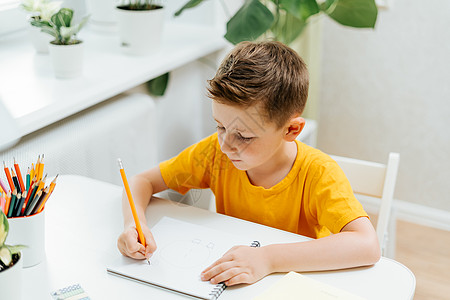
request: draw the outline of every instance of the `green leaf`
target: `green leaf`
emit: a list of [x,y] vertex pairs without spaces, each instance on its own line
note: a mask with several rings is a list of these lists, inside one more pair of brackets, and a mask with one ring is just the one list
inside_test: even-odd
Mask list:
[[279,0],[279,4],[280,8],[299,19],[305,20],[309,17],[320,12],[319,6],[315,0]]
[[332,1],[328,0],[325,5],[321,9],[333,19],[342,25],[360,28],[374,28],[377,19],[377,15],[378,11],[374,0],[342,0]]
[[259,1],[257,0],[247,0],[244,4],[231,19],[227,22],[227,31],[225,35],[225,38],[232,43],[236,44],[242,41],[250,40],[254,40],[267,31],[272,25],[274,21],[274,17],[270,10]]
[[70,41],[71,38],[78,33],[87,22],[87,21],[89,18],[89,16],[87,16],[83,18],[80,23],[70,27],[62,27],[60,28],[60,32],[62,39],[66,41]]
[[62,27],[70,27],[73,16],[73,10],[66,8],[61,8],[58,12],[51,17],[51,20],[55,25],[58,29]]
[[0,210],[0,249],[4,244],[9,231],[9,224],[6,216],[3,211]]
[[155,96],[163,96],[166,90],[168,84],[169,78],[169,73],[166,73],[162,75],[151,80],[147,82],[147,88],[150,94],[154,95]]
[[6,267],[7,266],[11,263],[12,258],[12,254],[10,250],[6,247],[2,247],[1,249],[0,247],[0,259]]
[[190,0],[182,7],[177,11],[176,11],[174,15],[177,16],[178,16],[186,9],[192,8],[195,7],[204,1],[205,0]]
[[26,248],[28,248],[28,246],[24,245],[6,245],[6,247],[10,250],[11,254],[15,254],[20,252],[22,250]]
[[306,27],[307,23],[304,19],[300,19],[288,13],[280,14],[278,22],[270,29],[274,35],[276,40],[288,45],[294,41],[303,31]]

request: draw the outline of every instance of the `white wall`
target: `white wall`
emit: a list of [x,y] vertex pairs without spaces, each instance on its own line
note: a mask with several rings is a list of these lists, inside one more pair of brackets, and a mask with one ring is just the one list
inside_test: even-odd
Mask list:
[[346,28],[324,18],[323,35],[323,52],[318,141],[318,147],[329,153],[383,162],[387,161],[388,151],[400,152],[401,158],[395,198],[444,210],[450,212],[450,5],[450,1],[444,0],[423,1],[419,0],[395,0],[389,11],[380,11],[376,30],[361,30]]

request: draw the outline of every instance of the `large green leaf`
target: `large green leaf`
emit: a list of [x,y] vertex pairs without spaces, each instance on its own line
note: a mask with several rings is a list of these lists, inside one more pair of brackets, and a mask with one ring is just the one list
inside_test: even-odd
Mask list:
[[278,21],[272,26],[271,30],[276,40],[288,45],[294,41],[302,32],[306,26],[306,22],[304,19],[300,19],[289,13],[280,14]]
[[57,28],[64,27],[70,27],[73,16],[73,10],[66,8],[61,8],[58,12],[51,17],[51,22],[53,22]]
[[177,11],[176,11],[174,15],[177,16],[178,16],[186,9],[192,8],[195,7],[204,1],[205,0],[190,0],[181,8]]
[[227,22],[227,31],[225,35],[225,38],[232,43],[236,44],[242,41],[250,40],[251,41],[256,39],[270,28],[274,21],[274,17],[270,10],[258,0],[247,0],[244,4],[231,19]]
[[154,95],[155,96],[163,96],[167,87],[169,79],[169,73],[166,73],[162,75],[147,82],[147,88],[150,94]]
[[279,0],[279,6],[290,14],[294,16],[299,19],[305,20],[312,15],[316,14],[320,12],[319,6],[315,0]]
[[336,1],[327,0],[320,8],[333,19],[339,23],[343,25],[360,28],[374,28],[375,26],[378,11],[374,0],[334,0]]

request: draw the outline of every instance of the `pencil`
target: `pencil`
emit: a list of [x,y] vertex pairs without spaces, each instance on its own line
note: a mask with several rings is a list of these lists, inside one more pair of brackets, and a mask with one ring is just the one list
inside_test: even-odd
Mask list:
[[[140,243],[145,247],[146,247],[146,243],[145,239],[136,210],[135,206],[129,186],[123,166],[121,159],[119,157],[118,162],[118,163],[122,180],[123,182],[126,193],[130,206],[135,223],[138,234],[138,238]],[[147,258],[147,262],[149,263],[149,261]]]
[[26,178],[26,191],[28,191],[30,186],[30,168],[28,168]]
[[21,193],[21,189],[17,176],[14,171],[15,170],[11,168],[11,172],[14,185],[18,192],[19,193]]
[[13,217],[17,217],[20,216],[21,210],[21,208],[20,207],[23,202],[22,199],[22,194],[20,193],[18,193],[16,199],[15,209],[14,209],[13,213]]
[[22,213],[24,213],[29,210],[28,209],[31,203],[34,198],[38,188],[39,182],[36,182],[32,187],[32,188],[27,196],[27,198],[25,200],[26,204],[24,209],[22,209]]
[[6,199],[3,192],[2,191],[0,198],[0,208],[4,213],[5,209]]
[[42,191],[38,191],[40,192],[37,192],[35,197],[31,200],[29,200],[30,205],[26,208],[24,215],[27,216],[31,214],[31,213],[34,209],[36,205],[42,194]]
[[39,172],[38,179],[42,179],[44,168],[44,154],[42,154],[41,160],[39,166]]
[[6,199],[5,205],[5,209],[4,211],[5,215],[7,215],[9,210],[10,202],[11,198],[11,194],[9,191],[8,194],[7,194],[5,199]]
[[36,192],[36,193],[43,189],[44,187],[47,175],[47,173],[45,176],[40,182],[38,186],[38,188]]
[[8,168],[7,168],[5,163],[3,160],[5,175],[6,173],[6,177],[10,187],[10,191],[13,191],[14,189],[14,184],[12,180],[11,175]]
[[44,199],[46,200],[47,196],[49,192],[50,187],[48,186],[43,190],[41,191],[42,193],[35,205],[34,208],[30,213],[30,215],[36,214],[39,210]]
[[8,191],[6,186],[2,179],[0,177],[0,185],[5,193],[9,192]]
[[37,210],[36,212],[39,213],[44,209],[45,205],[48,200],[48,199],[52,193],[54,189],[56,184],[56,180],[59,174],[57,174],[55,178],[52,181],[49,187],[49,190],[45,197],[41,202],[40,200],[40,205]]
[[[32,180],[34,178],[35,172],[34,164],[32,163],[30,171],[30,179]],[[31,186],[31,183],[30,184]]]
[[10,203],[7,217],[10,218],[13,216],[15,205],[17,194],[17,193],[16,189],[14,189],[11,196],[11,200]]
[[16,162],[15,157],[14,160],[14,166],[19,182],[22,193],[24,190],[25,192],[25,188],[22,177],[19,165]]

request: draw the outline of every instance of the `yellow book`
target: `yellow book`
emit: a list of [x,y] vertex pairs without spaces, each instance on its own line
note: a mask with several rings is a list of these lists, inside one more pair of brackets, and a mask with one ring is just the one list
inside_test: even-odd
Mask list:
[[295,272],[289,272],[265,291],[252,300],[274,300],[278,299],[289,300],[307,299],[322,300],[363,300],[365,299],[335,287],[307,277]]

